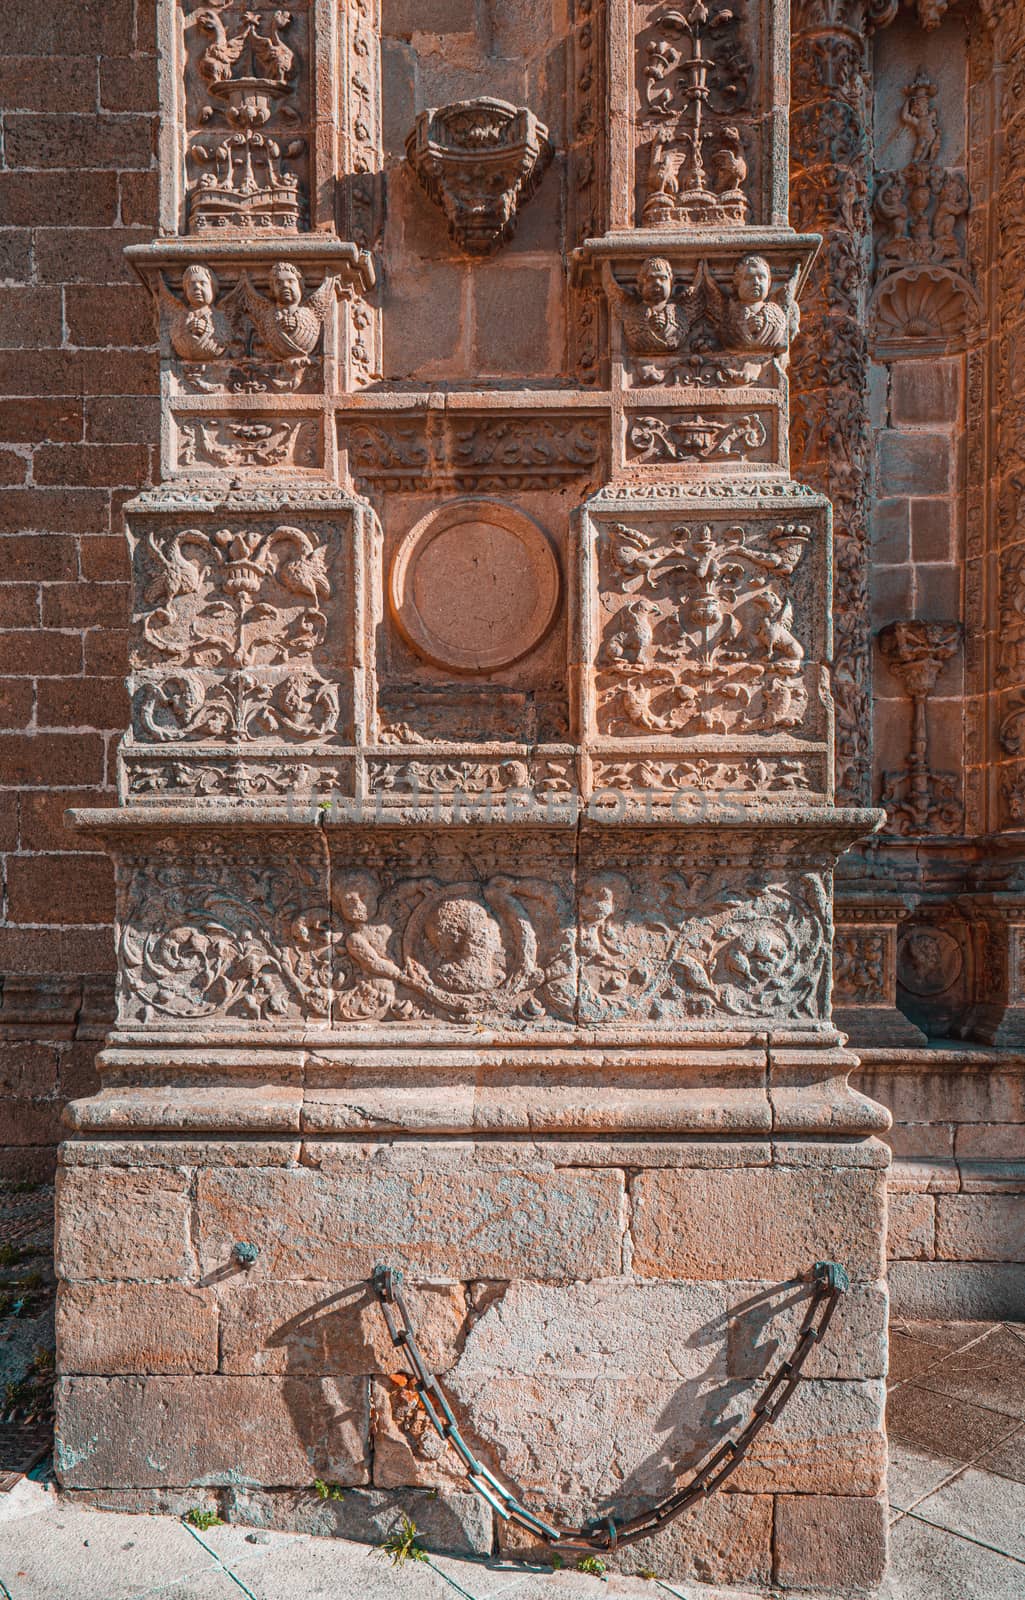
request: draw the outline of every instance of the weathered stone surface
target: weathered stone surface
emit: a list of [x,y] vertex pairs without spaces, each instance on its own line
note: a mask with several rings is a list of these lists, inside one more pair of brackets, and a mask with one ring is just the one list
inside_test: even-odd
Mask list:
[[883,1420],[885,1389],[881,1381],[841,1382],[809,1380],[800,1384],[779,1419],[761,1432],[732,1480],[738,1488],[767,1491],[771,1489],[809,1494],[872,1495],[881,1491],[885,1477],[886,1447]]
[[443,1497],[413,1487],[391,1491],[358,1488],[349,1490],[339,1499],[322,1500],[308,1489],[269,1490],[245,1486],[225,1490],[225,1513],[229,1521],[258,1528],[299,1532],[361,1540],[378,1545],[398,1526],[403,1514],[413,1519],[427,1549],[462,1554],[491,1555],[493,1538],[491,1509],[475,1494],[446,1492]]
[[[265,1376],[291,1374],[322,1376],[379,1373],[401,1368],[401,1355],[392,1345],[375,1295],[367,1284],[316,1283],[227,1282],[216,1289],[220,1320],[220,1371]],[[423,1356],[436,1373],[446,1372],[456,1358],[466,1317],[466,1296],[462,1286],[420,1286],[408,1283],[404,1288]]]
[[420,1171],[384,1171],[354,1161],[351,1170],[326,1176],[312,1172],[202,1172],[198,1178],[197,1213],[203,1271],[213,1271],[227,1262],[233,1240],[246,1237],[260,1248],[253,1278],[311,1278],[322,1281],[345,1274],[366,1279],[380,1258],[415,1273],[459,1277],[506,1277],[515,1275],[558,1278],[617,1272],[621,1261],[623,1177],[610,1172],[473,1170],[456,1173],[431,1171],[426,1157]]
[[[697,1503],[655,1537],[642,1540],[607,1561],[612,1572],[633,1575],[645,1569],[673,1577],[669,1580],[729,1585],[767,1585],[771,1582],[773,1562],[772,1542],[773,1496],[726,1492]],[[531,1542],[529,1536],[509,1523],[497,1522],[499,1547],[514,1556],[533,1557],[546,1564],[552,1558],[545,1548]],[[570,1506],[563,1502],[568,1516],[581,1522],[594,1513],[594,1504],[581,1501]],[[613,1577],[609,1593],[616,1594],[616,1581]]]
[[56,1462],[61,1481],[74,1488],[130,1488],[199,1485],[309,1483],[316,1477],[348,1485],[368,1482],[367,1444],[369,1416],[366,1382],[355,1379],[253,1378],[196,1375],[186,1378],[71,1377],[58,1381]]
[[810,1269],[815,1259],[838,1259],[853,1277],[879,1277],[882,1272],[881,1234],[885,1187],[881,1175],[779,1168],[725,1173],[675,1172],[641,1173],[632,1186],[633,1270],[640,1275],[698,1278],[785,1278]]
[[936,1252],[936,1221],[935,1202],[932,1195],[919,1193],[890,1193],[888,1207],[888,1253],[892,1259],[933,1259]]
[[784,1589],[804,1589],[814,1586],[826,1591],[875,1591],[884,1576],[886,1561],[888,1509],[884,1498],[853,1498],[816,1494],[780,1495],[775,1502],[775,1582]]
[[1022,1254],[1022,1239],[1025,1226],[1025,1205],[1018,1195],[942,1195],[937,1198],[936,1235],[936,1254],[939,1259],[976,1261],[1019,1262]]
[[56,1263],[58,1274],[66,1280],[107,1279],[179,1279],[195,1277],[195,1262],[190,1233],[191,1207],[188,1176],[181,1170],[93,1169],[67,1168],[58,1175]]
[[211,1290],[164,1284],[113,1283],[109,1284],[64,1283],[59,1290],[56,1323],[60,1371],[66,1375],[214,1373],[218,1366],[218,1311]]

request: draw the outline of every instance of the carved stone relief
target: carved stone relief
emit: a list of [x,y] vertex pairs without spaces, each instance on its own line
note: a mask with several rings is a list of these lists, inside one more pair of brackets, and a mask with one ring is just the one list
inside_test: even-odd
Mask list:
[[553,152],[547,129],[530,110],[494,98],[483,97],[425,110],[418,117],[407,141],[407,158],[422,188],[444,213],[452,239],[471,256],[491,253],[514,234],[518,211],[537,190]]
[[600,623],[596,678],[597,727],[601,734],[746,734],[802,728],[815,685],[814,666],[807,662],[810,617],[796,614],[808,606],[808,595],[794,579],[812,534],[811,524],[731,521],[722,518],[647,529],[611,522],[602,527],[599,547]]
[[725,273],[705,260],[678,264],[691,282],[683,284],[671,259],[651,256],[639,265],[633,283],[621,283],[608,259],[602,265],[602,280],[609,300],[618,315],[627,379],[632,388],[671,383],[730,388],[752,386],[775,387],[785,371],[790,344],[800,325],[795,291],[801,268],[796,268],[787,282],[774,286],[772,265],[763,255],[745,254]]
[[282,1024],[329,1015],[331,982],[327,880],[322,853],[270,835],[255,850],[251,841],[241,846],[230,834],[204,834],[184,848],[180,836],[153,839],[144,853],[126,856],[118,865],[119,1018],[123,1023],[183,1027],[247,1020]]
[[333,332],[337,301],[355,302],[358,291],[374,282],[371,260],[358,255],[338,273],[319,268],[320,281],[310,289],[305,271],[285,258],[264,265],[247,260],[245,265],[227,258],[214,269],[201,260],[187,264],[178,275],[155,267],[151,280],[158,295],[176,388],[185,393],[253,395],[316,391],[323,386],[324,329]]
[[707,6],[701,0],[677,10],[646,2],[636,7],[636,116],[637,224],[654,228],[677,225],[739,225],[751,220],[747,144],[751,137],[749,82],[751,66],[745,55],[741,7]]
[[360,414],[340,422],[340,443],[347,452],[349,473],[361,488],[393,492],[426,488],[440,483],[464,491],[512,493],[520,489],[556,489],[570,483],[585,485],[599,477],[604,429],[585,416],[563,414],[486,416],[466,414],[439,419],[437,415],[406,416],[401,419]]
[[[340,674],[352,655],[351,551],[338,535],[345,522],[304,517],[301,526],[252,509],[223,522],[198,507],[192,526],[165,515],[134,520],[132,537],[135,590],[131,663],[132,736],[121,752],[123,784],[131,792],[180,791],[194,778],[196,793],[281,792],[285,782],[272,779],[268,758],[240,775],[238,746],[314,744],[351,736],[351,693]],[[220,770],[196,759],[203,745],[219,749]],[[158,771],[177,755],[179,766],[164,780]],[[182,765],[180,745],[190,746],[189,759]],[[335,498],[343,518],[348,508]]]
[[831,499],[834,509],[834,663],[832,687],[836,718],[837,797],[851,803],[869,803],[871,779],[870,623],[868,491],[871,473],[872,439],[868,409],[868,348],[866,334],[870,229],[868,104],[865,71],[866,7],[858,0],[797,0],[793,12],[791,145],[792,164],[791,209],[795,228],[823,234],[823,244],[802,302],[803,334],[796,348],[791,377],[794,411],[791,441],[795,473]]
[[921,68],[904,88],[900,124],[911,133],[911,157],[903,168],[876,173],[873,206],[875,221],[875,290],[870,311],[876,350],[888,355],[954,348],[967,337],[970,320],[978,309],[978,298],[970,282],[966,256],[965,228],[971,198],[964,170],[940,165],[943,136],[937,105],[938,86]]
[[277,231],[296,232],[309,226],[310,0],[293,0],[288,10],[265,0],[203,0],[182,5],[185,125],[187,161],[186,224],[190,233]]
[[888,830],[905,835],[927,833],[952,834],[963,830],[963,812],[959,780],[954,774],[933,772],[930,758],[927,703],[942,669],[959,648],[963,631],[958,623],[898,622],[890,624],[880,632],[880,648],[892,671],[904,685],[912,702],[912,725],[911,746],[905,771],[884,773],[880,802],[888,812]]

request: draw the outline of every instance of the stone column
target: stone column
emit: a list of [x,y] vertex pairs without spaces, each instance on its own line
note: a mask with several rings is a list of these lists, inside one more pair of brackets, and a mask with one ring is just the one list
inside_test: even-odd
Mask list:
[[[801,1323],[816,1261],[840,1261],[852,1286],[786,1411],[759,1432],[729,1485],[625,1557],[671,1578],[843,1592],[873,1586],[884,1568],[885,1112],[849,1088],[853,1058],[831,1020],[832,868],[879,814],[834,802],[831,504],[788,472],[789,350],[817,237],[792,230],[787,211],[788,34],[783,0],[665,13],[649,0],[575,7],[571,99],[559,96],[566,42],[511,0],[439,57],[433,35],[383,21],[392,95],[377,113],[377,21],[367,5],[164,2],[166,234],[133,258],[159,299],[164,359],[164,483],[128,507],[136,596],[120,808],[76,818],[117,858],[119,1008],[96,1095],[73,1106],[61,1161],[60,1474],[66,1491],[107,1504],[194,1505],[198,1489],[234,1520],[379,1538],[406,1513],[431,1549],[528,1548],[473,1490],[402,1376],[367,1285],[377,1261],[404,1269],[424,1348],[488,1467],[548,1519],[622,1521],[663,1498],[733,1432]],[[314,1477],[347,1491],[314,1501]]]

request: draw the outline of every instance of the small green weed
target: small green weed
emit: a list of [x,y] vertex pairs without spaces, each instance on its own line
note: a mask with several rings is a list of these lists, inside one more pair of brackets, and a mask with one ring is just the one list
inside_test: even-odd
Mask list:
[[605,1562],[595,1555],[584,1555],[577,1561],[576,1568],[580,1572],[596,1576],[605,1581],[607,1571]]
[[649,1567],[644,1567],[638,1570],[636,1576],[642,1579],[651,1581],[657,1579],[657,1574],[655,1570]]
[[314,1480],[313,1489],[318,1498],[324,1501],[343,1501],[345,1490],[340,1484],[327,1482],[318,1478]]
[[418,1541],[416,1524],[407,1516],[403,1514],[397,1529],[387,1536],[379,1548],[380,1553],[389,1558],[393,1567],[401,1567],[408,1561],[427,1562],[428,1553]]
[[205,1531],[213,1527],[224,1525],[223,1520],[216,1511],[202,1509],[195,1506],[185,1513],[183,1520],[192,1527],[200,1531]]
[[553,1553],[551,1560],[553,1570],[557,1572],[563,1569],[565,1563],[561,1555],[557,1553]]

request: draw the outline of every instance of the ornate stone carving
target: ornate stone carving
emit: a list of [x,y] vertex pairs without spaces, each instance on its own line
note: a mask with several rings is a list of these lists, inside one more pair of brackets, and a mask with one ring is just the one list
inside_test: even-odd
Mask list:
[[307,225],[309,143],[303,125],[309,113],[308,64],[308,0],[301,0],[286,10],[265,0],[214,0],[187,8],[184,19],[186,124],[189,177],[186,214],[189,232],[275,230],[296,232]]
[[602,278],[609,300],[619,313],[625,358],[631,382],[640,387],[676,381],[711,387],[776,386],[787,363],[790,342],[800,328],[795,288],[802,268],[796,267],[776,300],[773,296],[773,271],[765,257],[747,253],[736,262],[723,281],[707,260],[697,262],[690,285],[683,287],[676,279],[672,262],[662,257],[648,257],[637,270],[635,287],[621,285],[608,259],[602,263]]
[[890,831],[906,835],[932,832],[945,834],[961,832],[963,813],[956,776],[932,771],[929,753],[927,702],[943,666],[957,651],[962,637],[959,623],[895,622],[880,631],[880,648],[892,671],[903,683],[912,701],[912,737],[906,770],[884,774],[880,802],[888,810]]
[[881,353],[898,354],[907,346],[913,351],[947,347],[964,338],[979,301],[969,281],[965,252],[964,231],[970,200],[967,178],[962,170],[940,166],[939,157],[943,137],[936,105],[938,87],[921,69],[905,87],[900,123],[909,130],[913,142],[911,158],[902,169],[877,173],[873,206],[876,222],[876,288],[870,311],[876,346]]
[[558,561],[546,535],[529,516],[499,501],[458,500],[420,521],[404,539],[392,563],[389,591],[394,618],[405,639],[421,657],[450,671],[477,674],[509,665],[535,648],[553,623],[561,594]]
[[691,523],[650,533],[615,522],[604,528],[600,550],[603,620],[596,681],[598,728],[603,734],[634,735],[641,733],[746,733],[797,728],[803,724],[808,706],[804,643],[795,628],[792,579],[812,532],[805,524],[743,525],[720,521]]
[[593,1024],[642,1019],[682,1026],[713,1018],[785,1016],[813,1020],[823,1015],[828,987],[826,964],[831,934],[829,906],[822,879],[813,874],[741,889],[734,874],[713,866],[677,871],[635,872],[600,871],[583,875],[578,892],[579,942],[579,1019]]
[[484,97],[426,110],[418,116],[406,144],[408,160],[423,190],[445,215],[451,237],[464,250],[473,255],[490,254],[513,235],[519,210],[537,189],[553,153],[547,129],[530,110],[495,98]]
[[[306,391],[322,386],[324,327],[333,323],[335,302],[343,297],[350,302],[353,317],[362,303],[357,292],[375,281],[371,259],[359,252],[339,273],[322,272],[316,287],[307,292],[304,274],[293,262],[277,259],[264,268],[254,263],[244,268],[229,260],[219,265],[217,275],[204,262],[192,262],[182,270],[180,278],[156,262],[143,261],[139,264],[158,296],[171,358],[171,369],[179,387],[187,392],[251,394]],[[349,355],[355,360],[356,333],[349,339]]]
[[541,879],[501,874],[460,882],[444,882],[428,874],[388,883],[367,870],[337,874],[331,889],[336,921],[336,989],[333,1012],[338,1021],[403,1020],[418,1017],[473,1021],[573,1016],[575,951],[565,900],[558,887]]
[[836,929],[833,957],[833,998],[835,1006],[860,1004],[883,1003],[889,998],[888,969],[889,942],[885,930],[855,926],[843,926]]
[[628,413],[626,419],[626,461],[632,464],[735,461],[744,464],[760,461],[771,461],[773,457],[773,418],[771,413],[725,413],[712,415],[665,413],[643,414]]
[[685,10],[646,7],[638,38],[639,68],[642,102],[636,123],[645,143],[637,154],[641,194],[639,222],[646,226],[740,224],[748,221],[750,206],[746,191],[748,165],[741,129],[733,117],[747,99],[746,67],[741,54],[738,7],[708,6],[698,0]]
[[219,799],[224,797],[251,800],[267,798],[284,799],[320,794],[345,796],[353,791],[352,763],[310,762],[275,756],[270,762],[216,755],[202,760],[203,751],[190,750],[188,760],[164,759],[157,762],[122,751],[119,758],[121,798],[136,803],[150,799],[157,801],[178,797]]
[[868,106],[865,75],[865,11],[859,0],[797,0],[793,10],[791,146],[792,153],[791,212],[795,227],[824,237],[803,302],[803,335],[796,348],[791,378],[794,409],[791,443],[795,472],[832,500],[834,508],[834,664],[831,686],[836,712],[837,798],[864,805],[870,799],[871,742],[868,484],[871,476],[872,440],[868,407],[868,349],[866,337],[870,219]]
[[464,415],[439,422],[436,417],[395,419],[361,417],[341,424],[341,444],[348,450],[349,470],[355,481],[380,490],[395,491],[425,487],[441,482],[466,492],[513,492],[519,489],[555,489],[568,482],[587,481],[596,475],[601,459],[601,431],[597,422],[570,415],[505,415],[501,417]]
[[134,733],[143,742],[213,741],[219,743],[273,739],[286,742],[312,742],[336,732],[339,714],[339,688],[310,667],[289,670],[214,674],[188,670],[150,675],[141,680],[130,679]]
[[692,791],[694,806],[699,806],[712,794],[719,803],[727,803],[732,794],[739,797],[768,793],[795,793],[816,787],[805,762],[789,757],[774,759],[758,757],[725,762],[712,760],[661,760],[654,756],[628,760],[593,760],[593,792],[609,791],[638,794],[648,791],[674,793],[674,807],[682,796]]
[[183,847],[180,837],[157,838],[143,854],[127,856],[118,866],[118,1013],[122,1023],[184,1027],[248,1020],[279,1024],[329,1016],[331,979],[325,875],[320,864],[287,840],[268,837],[257,850],[236,848],[230,835],[207,834]]
[[265,417],[252,413],[245,417],[229,417],[205,414],[188,417],[179,413],[177,420],[177,465],[179,469],[225,468],[234,467],[245,469],[278,467],[312,469],[322,465],[319,417],[293,420],[273,414]]
[[135,544],[137,639],[131,655],[134,665],[229,666],[246,667],[311,657],[328,627],[324,606],[332,594],[325,548],[300,527],[284,524],[269,528],[235,525],[224,527],[151,530]]
[[915,923],[902,930],[898,946],[897,975],[899,986],[908,993],[920,998],[934,998],[950,990],[961,974],[964,959],[960,946],[950,933],[936,925]]

